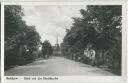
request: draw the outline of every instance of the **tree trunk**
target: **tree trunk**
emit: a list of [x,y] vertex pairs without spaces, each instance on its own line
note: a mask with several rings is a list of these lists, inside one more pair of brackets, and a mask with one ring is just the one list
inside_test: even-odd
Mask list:
[[18,65],[22,65],[22,45],[20,45],[19,48],[19,58]]

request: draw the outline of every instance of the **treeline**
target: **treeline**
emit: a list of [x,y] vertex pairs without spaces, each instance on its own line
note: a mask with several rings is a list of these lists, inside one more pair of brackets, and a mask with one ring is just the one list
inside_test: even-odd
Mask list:
[[5,57],[4,55],[5,63],[5,69],[7,69],[14,66],[18,65],[22,65],[28,63],[33,62],[37,56],[35,55],[37,54],[40,43],[40,37],[38,33],[35,28],[35,26],[28,26],[24,20],[23,19],[24,14],[23,12],[23,8],[22,10],[21,6],[17,5],[6,5],[5,8]]
[[47,40],[46,40],[42,43],[41,44],[42,48],[40,53],[39,54],[39,58],[41,58],[48,59],[53,53],[54,48],[52,47],[51,43]]
[[[121,27],[122,23],[121,24],[122,17],[122,7],[119,5],[106,5],[102,6],[96,5],[94,6],[90,5],[85,9],[81,9],[80,11],[80,15],[81,13],[82,17],[77,17],[73,18],[74,22],[72,25],[70,30],[68,29],[67,28],[67,33],[62,44],[61,45],[61,50],[64,57],[76,60],[80,59],[77,57],[80,57],[81,61],[87,64],[90,64],[90,62],[87,62],[84,58],[84,48],[93,49],[96,51],[95,60],[95,64],[94,65],[98,67],[102,67],[106,68],[114,73],[119,74],[121,74],[121,58],[122,54],[121,52],[122,30],[121,32],[122,26]],[[73,58],[74,57],[76,58]]]

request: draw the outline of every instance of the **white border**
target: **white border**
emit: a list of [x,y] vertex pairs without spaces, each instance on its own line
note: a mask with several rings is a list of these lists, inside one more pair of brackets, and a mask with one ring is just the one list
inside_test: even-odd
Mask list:
[[3,2],[92,2],[90,3],[95,2],[104,2],[102,3],[107,2],[123,2],[128,0],[0,0]]
[[[127,29],[127,33],[128,31],[128,2],[126,2],[127,7],[126,8],[127,16],[126,14],[127,23],[126,21],[127,27],[126,25]],[[128,83],[128,51],[127,53],[127,83]],[[128,41],[128,32],[127,34],[127,43]],[[127,51],[128,49],[128,42],[127,44]]]
[[[15,81],[6,81],[4,74],[4,5],[122,5],[122,47],[123,45],[122,50],[122,76],[58,76],[59,80],[55,81],[51,80],[47,81],[44,80],[40,81],[37,82],[40,83],[44,82],[51,83],[55,82],[57,83],[64,82],[62,83],[68,82],[68,83],[72,82],[77,83],[97,83],[95,82],[102,83],[125,83],[126,81],[126,75],[127,67],[126,69],[127,65],[126,63],[127,59],[127,35],[126,37],[127,33],[127,31],[126,24],[127,26],[126,19],[126,3],[122,2],[95,2],[91,3],[93,2],[2,2],[1,5],[1,9],[2,7],[1,12],[1,76],[2,80],[1,78],[2,83],[11,83],[26,82],[26,81],[21,80]],[[27,81],[27,82],[28,83],[34,83],[38,81]],[[24,76],[15,76],[13,77],[18,77],[20,79],[24,78],[22,77]],[[31,77],[33,77],[32,75]],[[38,77],[37,75],[36,77]]]

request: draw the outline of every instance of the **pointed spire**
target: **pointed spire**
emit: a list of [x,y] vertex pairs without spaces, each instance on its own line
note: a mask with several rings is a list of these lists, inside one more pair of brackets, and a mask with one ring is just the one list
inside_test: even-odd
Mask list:
[[58,33],[57,36],[56,44],[58,44]]

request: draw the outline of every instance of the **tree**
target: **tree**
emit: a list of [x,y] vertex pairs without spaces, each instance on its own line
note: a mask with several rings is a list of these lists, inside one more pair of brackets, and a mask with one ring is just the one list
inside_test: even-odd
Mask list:
[[[121,68],[120,64],[121,65],[121,28],[122,28],[121,23],[122,16],[121,13],[122,9],[120,5],[102,5],[104,6],[98,5],[89,5],[85,11],[85,9],[81,9],[80,12],[82,16],[82,17],[73,18],[74,22],[71,27],[71,28],[64,38],[63,45],[64,50],[61,51],[65,53],[68,52],[70,53],[66,56],[72,56],[73,50],[75,51],[75,55],[77,51],[78,52],[83,52],[84,48],[87,48],[92,49],[92,48],[96,50],[96,59],[97,65],[101,65],[98,63],[103,63],[107,61],[107,59],[111,62],[112,59],[113,62],[111,63],[113,67],[115,69],[119,69]],[[111,54],[107,55],[103,54],[107,52]],[[118,65],[118,67],[115,67],[115,65]],[[77,50],[72,48],[77,48]],[[110,59],[110,56],[111,57],[113,58]],[[109,57],[109,58],[105,58],[108,57]]]
[[[108,6],[88,6],[88,10],[97,23],[98,23],[97,28],[98,32],[100,32],[97,38],[97,42],[95,44],[97,49],[102,50],[100,49],[105,50],[114,50],[112,51],[108,51],[112,53],[107,57],[114,57],[110,60],[114,61],[111,63],[113,65],[113,69],[116,70],[121,68],[120,64],[121,66],[121,31],[122,25],[121,27],[122,23],[121,24],[122,16],[122,7],[119,5],[113,5],[115,6],[110,5]],[[115,68],[115,65],[119,65],[117,66]],[[114,64],[117,63],[119,64]],[[115,54],[116,53],[118,54]]]
[[49,58],[49,56],[53,54],[53,50],[52,46],[48,40],[45,40],[42,44],[42,51],[44,58]]
[[22,8],[20,5],[6,5],[5,8],[5,69],[8,68],[10,68],[12,66],[25,64],[29,62],[32,62],[34,59],[32,52],[33,51],[37,50],[38,48],[39,43],[40,45],[40,37],[38,33],[35,28],[35,26],[28,26],[24,20],[21,18],[24,16]]

